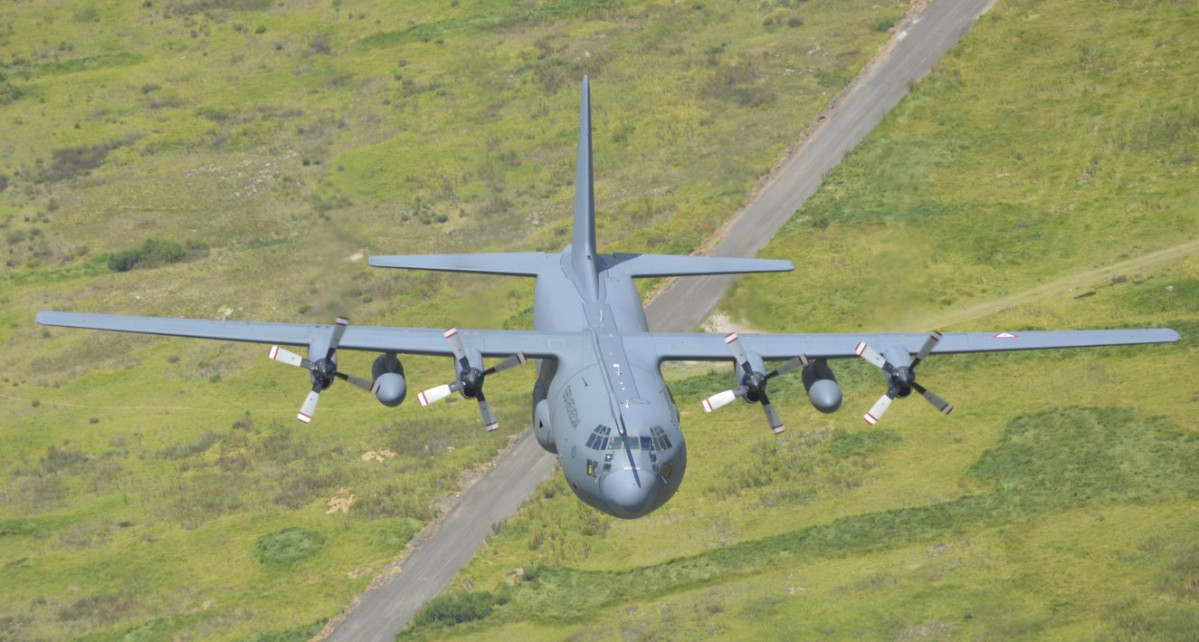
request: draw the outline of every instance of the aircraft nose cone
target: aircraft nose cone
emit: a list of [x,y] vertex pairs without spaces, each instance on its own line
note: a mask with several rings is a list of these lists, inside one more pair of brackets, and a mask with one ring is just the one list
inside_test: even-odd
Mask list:
[[638,517],[651,511],[658,492],[658,484],[656,476],[645,471],[619,470],[606,475],[602,482],[602,494],[616,516],[628,518]]

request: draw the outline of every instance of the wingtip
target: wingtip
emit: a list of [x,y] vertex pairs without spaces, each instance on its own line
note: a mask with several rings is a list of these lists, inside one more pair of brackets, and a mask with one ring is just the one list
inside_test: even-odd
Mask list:
[[55,320],[55,317],[63,313],[52,311],[39,311],[35,317],[35,321],[39,324],[52,326],[59,325],[59,322]]

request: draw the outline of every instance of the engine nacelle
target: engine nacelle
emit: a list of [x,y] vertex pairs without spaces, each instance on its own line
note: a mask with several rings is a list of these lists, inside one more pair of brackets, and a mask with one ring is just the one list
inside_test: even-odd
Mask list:
[[402,364],[394,353],[388,353],[378,357],[371,368],[374,381],[372,390],[379,402],[388,407],[397,407],[405,400],[407,389]]
[[543,399],[536,404],[534,408],[534,423],[535,435],[540,445],[547,451],[553,454],[557,454],[558,450],[552,432],[549,421],[549,406],[548,401]]
[[384,405],[388,407],[397,407],[402,403],[406,396],[407,389],[405,378],[397,373],[385,373],[378,377],[375,381],[372,389],[377,399]]
[[816,409],[824,413],[832,413],[839,409],[842,401],[842,393],[833,373],[825,360],[816,360],[804,368],[802,372],[802,379],[811,403]]
[[552,454],[557,454],[557,448],[550,424],[550,415],[546,389],[542,376],[551,377],[555,367],[552,362],[542,361],[539,365],[539,376],[534,385],[532,396],[534,433],[540,445],[548,452]]

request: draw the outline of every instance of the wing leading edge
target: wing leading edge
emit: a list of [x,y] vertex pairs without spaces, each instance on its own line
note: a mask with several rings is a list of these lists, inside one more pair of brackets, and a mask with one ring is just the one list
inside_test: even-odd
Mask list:
[[[333,328],[329,325],[203,320],[44,311],[36,316],[41,325],[207,339],[306,346],[324,340]],[[1170,328],[1157,329],[944,333],[932,354],[948,354],[1171,343],[1181,340],[1179,334]],[[814,358],[832,359],[856,357],[855,346],[862,341],[880,349],[899,348],[915,354],[927,338],[926,334],[902,333],[756,334],[740,334],[743,347],[767,360],[789,359],[801,354]],[[485,356],[500,357],[521,352],[531,357],[560,359],[567,352],[585,349],[589,334],[583,331],[460,330],[463,339]],[[347,328],[339,346],[344,349],[445,356],[453,354],[440,329],[361,326]],[[722,333],[652,333],[625,334],[626,347],[657,355],[659,360],[717,361],[733,358]]]
[[[970,353],[1168,343],[1180,341],[1179,333],[1171,329],[1154,329],[1002,332],[944,333],[932,354]],[[762,334],[738,333],[746,350],[756,353],[766,360],[789,359],[802,354],[814,359],[855,358],[855,347],[860,342],[865,342],[878,349],[901,348],[909,353],[916,353],[929,335],[910,333]],[[701,361],[727,360],[733,358],[723,334],[714,333],[643,333],[625,336],[626,348],[651,351],[662,361],[674,360]]]
[[[37,322],[43,325],[170,336],[270,344],[309,346],[326,341],[333,329],[332,325],[318,325],[184,319],[45,311],[37,314]],[[569,352],[579,350],[586,338],[585,333],[509,330],[476,330],[462,329],[458,333],[466,343],[486,357],[504,357],[519,353],[535,358],[559,359]],[[452,356],[453,352],[441,329],[362,326],[352,326],[345,329],[338,347],[345,349],[410,354]]]

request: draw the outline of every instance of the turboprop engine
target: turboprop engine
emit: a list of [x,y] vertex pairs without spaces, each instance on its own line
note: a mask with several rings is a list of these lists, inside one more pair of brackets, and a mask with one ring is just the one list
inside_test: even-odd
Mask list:
[[402,364],[394,353],[387,353],[378,357],[374,362],[372,369],[373,383],[370,390],[382,404],[388,407],[397,407],[405,400],[407,389]]
[[824,413],[832,413],[839,409],[842,401],[842,394],[832,371],[825,360],[819,358],[803,368],[802,373],[802,379],[812,405],[818,410]]
[[465,344],[457,328],[448,328],[443,335],[449,343],[454,356],[455,378],[453,382],[432,388],[418,394],[418,401],[423,407],[444,399],[455,392],[461,393],[463,397],[477,401],[485,428],[489,433],[499,428],[498,419],[483,394],[485,376],[525,363],[527,359],[522,353],[512,355],[490,368],[483,369],[483,356],[477,348]]

